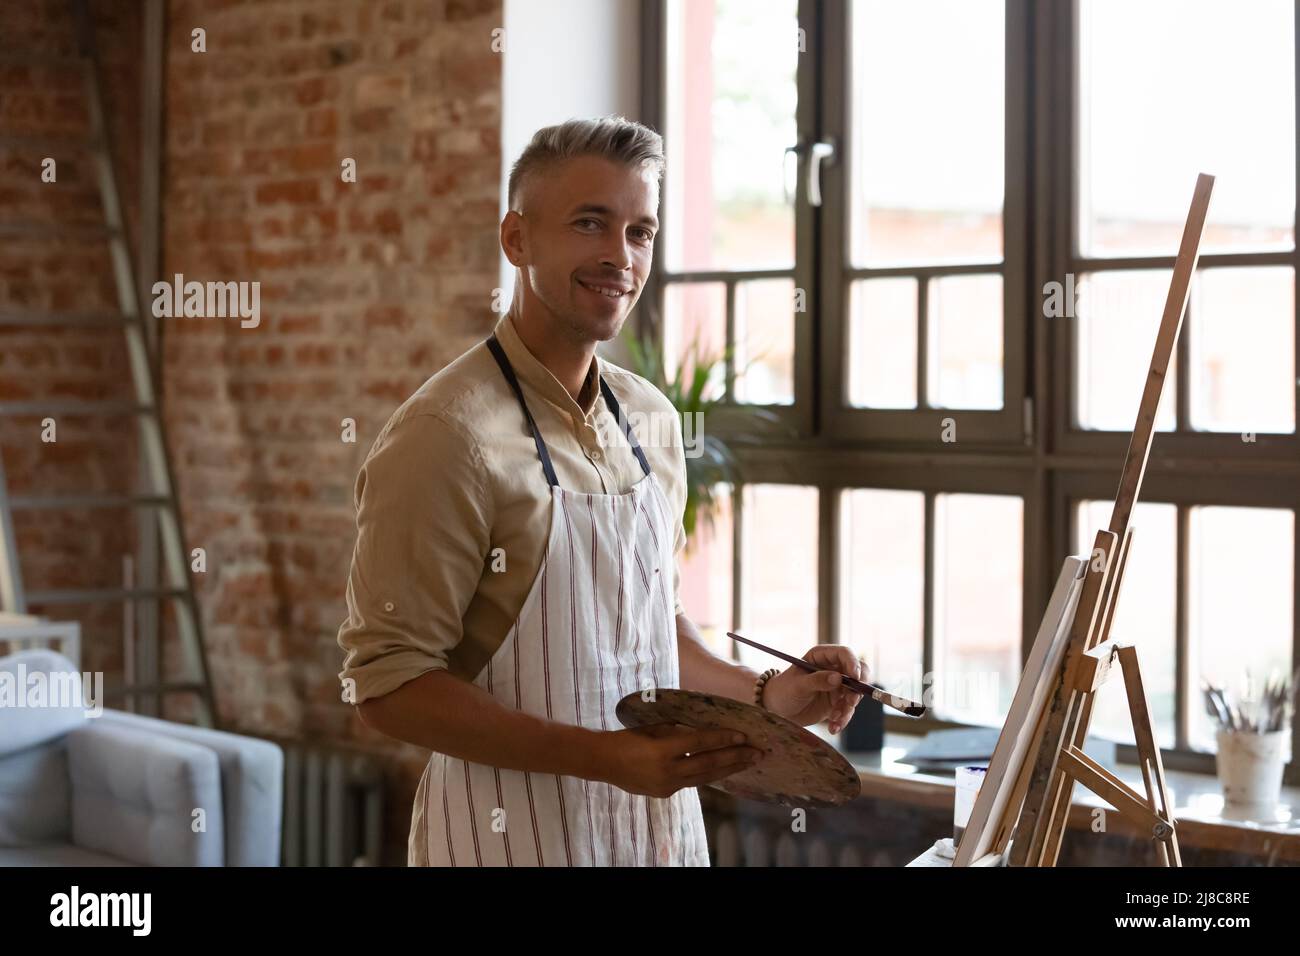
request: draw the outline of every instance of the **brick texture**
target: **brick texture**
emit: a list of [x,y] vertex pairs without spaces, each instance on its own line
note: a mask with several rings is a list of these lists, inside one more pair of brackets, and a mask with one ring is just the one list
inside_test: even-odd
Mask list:
[[[42,443],[42,415],[0,417],[0,450],[12,495],[84,492],[127,493],[134,483],[135,440],[132,420],[120,417],[54,415],[57,442]],[[120,329],[0,327],[0,401],[127,399],[131,393],[124,345]],[[123,556],[134,552],[135,522],[124,511],[16,511],[14,521],[25,591],[119,586],[123,579]],[[117,311],[107,243],[96,238],[5,239],[0,245],[0,311]],[[103,217],[88,152],[81,148],[0,144],[0,218],[7,222],[80,225],[102,224]],[[128,232],[134,236],[135,187],[138,177],[139,7],[98,1],[90,6],[104,65],[104,93],[111,118],[110,135],[128,216]],[[86,140],[89,121],[84,76],[73,69],[34,65],[0,65],[0,135]],[[3,5],[0,53],[69,57],[76,52],[73,20],[63,0],[14,0]],[[84,668],[120,679],[123,638],[122,605],[31,606],[29,611],[82,624]],[[42,160],[55,159],[57,182],[41,182]]]
[[[261,324],[248,329],[231,319],[164,319],[166,411],[190,545],[207,548],[209,570],[197,580],[220,707],[231,722],[250,731],[361,743],[383,755],[389,767],[388,860],[402,863],[413,792],[427,754],[368,731],[340,699],[337,629],[345,615],[344,590],[355,531],[352,486],[365,453],[391,411],[425,379],[492,329],[491,295],[497,281],[501,90],[500,57],[491,51],[491,30],[502,22],[501,3],[443,0],[204,2],[170,4],[167,64],[164,275],[202,281],[260,281]],[[207,53],[191,53],[191,30],[205,29]],[[341,440],[345,417],[356,421],[356,443]],[[340,164],[355,159],[356,183],[343,182]]]
[[[497,283],[501,67],[490,33],[502,23],[501,0],[264,0],[173,0],[168,5],[163,196],[163,275],[201,281],[259,282],[261,319],[257,328],[241,328],[238,318],[164,318],[162,365],[165,416],[189,545],[207,550],[207,571],[195,577],[218,704],[227,726],[254,733],[346,742],[379,753],[388,769],[386,862],[403,863],[411,800],[427,753],[369,732],[340,698],[337,629],[345,615],[344,588],[355,534],[352,486],[364,455],[392,409],[433,373],[490,331],[492,292]],[[117,333],[0,332],[0,400],[56,395],[83,397],[127,394],[126,365]],[[60,424],[58,446],[40,445],[35,420],[12,422],[0,437],[13,488],[125,490],[134,451],[129,422]],[[0,306],[110,307],[114,294],[106,249],[91,242],[73,247],[7,243],[0,259]],[[97,583],[116,583],[122,556],[133,548],[131,521],[86,515],[42,520],[21,529],[27,588],[45,587],[75,571]],[[96,5],[101,43],[111,50],[113,100],[125,186],[138,176],[139,13],[135,3]],[[0,207],[64,221],[98,221],[98,197],[86,172],[60,163],[59,190],[39,184],[39,157],[0,152]],[[71,133],[86,120],[81,88],[24,68],[5,68],[0,89],[0,128],[7,132]],[[20,49],[71,43],[60,0],[6,2],[4,44]],[[120,607],[86,620],[120,656]],[[341,162],[356,160],[356,183],[341,181]],[[206,53],[190,50],[195,28],[206,32]],[[356,421],[355,443],[341,440],[345,417]]]

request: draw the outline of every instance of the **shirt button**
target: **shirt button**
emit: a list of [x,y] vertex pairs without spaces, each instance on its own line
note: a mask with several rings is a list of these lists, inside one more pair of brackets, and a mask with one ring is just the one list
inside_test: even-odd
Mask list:
[[594,462],[602,461],[603,455],[600,449],[594,449],[589,452],[590,459]]
[[391,602],[385,602],[384,607],[385,611],[390,612],[394,610],[395,605]]

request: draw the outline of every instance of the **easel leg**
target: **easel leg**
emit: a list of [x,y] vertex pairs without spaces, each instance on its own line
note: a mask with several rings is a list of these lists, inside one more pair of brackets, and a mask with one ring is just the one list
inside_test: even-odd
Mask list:
[[1158,855],[1163,866],[1182,866],[1174,819],[1166,788],[1159,746],[1156,742],[1138,662],[1136,647],[1130,646],[1119,647],[1118,654],[1125,685],[1148,806],[1168,825],[1168,833],[1158,844]]

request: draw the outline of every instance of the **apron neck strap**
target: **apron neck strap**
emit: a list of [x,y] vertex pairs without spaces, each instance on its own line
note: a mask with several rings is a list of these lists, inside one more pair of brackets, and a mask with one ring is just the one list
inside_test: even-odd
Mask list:
[[[520,404],[530,430],[549,485],[559,485],[549,453],[524,398],[516,375],[497,337],[493,333],[486,342],[488,347]],[[619,423],[645,475],[651,475],[651,467],[628,421],[623,415],[621,407],[608,383],[600,376],[600,388],[610,412]]]
[[501,345],[493,333],[486,343],[514,393],[522,409],[530,430],[549,485],[555,487],[559,484],[546,446],[525,401],[516,376]]
[[647,459],[635,436],[630,424],[625,418],[612,390],[602,376],[600,380],[600,387],[609,410],[620,424],[637,459],[645,475],[651,475],[651,469]]

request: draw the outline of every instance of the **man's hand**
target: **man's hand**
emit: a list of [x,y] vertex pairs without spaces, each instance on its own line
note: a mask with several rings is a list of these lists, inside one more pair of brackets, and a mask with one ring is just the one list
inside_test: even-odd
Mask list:
[[633,729],[605,732],[600,737],[600,761],[603,771],[598,778],[629,792],[664,798],[685,787],[697,787],[732,775],[750,767],[762,756],[762,750],[744,745],[746,738],[738,732],[722,730],[700,730],[669,723],[661,723]]
[[804,727],[830,718],[829,730],[836,734],[847,724],[863,695],[842,686],[842,674],[866,682],[869,672],[868,666],[845,645],[816,645],[803,656],[804,660],[822,669],[816,673],[808,673],[792,665],[787,669],[769,679],[763,689],[763,703],[766,708]]

